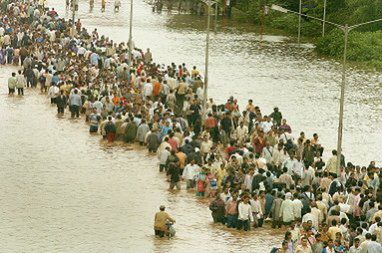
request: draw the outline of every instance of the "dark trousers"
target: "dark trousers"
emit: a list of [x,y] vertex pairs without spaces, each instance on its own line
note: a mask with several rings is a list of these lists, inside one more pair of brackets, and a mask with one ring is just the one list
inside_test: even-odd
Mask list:
[[58,114],[63,114],[64,112],[64,107],[57,107]]
[[13,88],[9,88],[9,94],[14,94],[15,90],[14,88],[12,89]]
[[159,230],[155,230],[155,235],[160,237],[164,237],[165,233],[164,231]]
[[164,164],[160,164],[159,167],[159,171],[162,172],[164,172],[162,171],[166,169],[166,165]]
[[71,116],[73,119],[75,115],[78,119],[79,115],[79,106],[75,105],[72,105],[71,108]]
[[225,217],[223,216],[218,216],[212,215],[214,223],[220,223],[225,224]]
[[19,95],[24,95],[24,93],[23,88],[17,88],[18,94]]
[[56,98],[51,98],[51,104],[55,104],[56,102]]
[[149,148],[148,147],[148,151],[154,153],[156,153],[157,149]]
[[230,228],[235,228],[237,225],[237,215],[232,215],[228,214],[227,217],[227,221],[226,219],[227,225],[227,227]]
[[262,227],[263,225],[263,223],[264,219],[262,218],[258,219],[255,219],[254,227],[257,228],[258,227]]
[[237,224],[237,230],[245,229],[243,230],[248,231],[250,227],[250,223],[249,220],[242,220],[238,219]]
[[36,86],[35,81],[36,80],[32,77],[33,78],[27,78],[27,87],[35,87]]
[[277,228],[275,227],[281,228],[282,224],[282,221],[277,219],[273,219],[272,222],[272,228]]

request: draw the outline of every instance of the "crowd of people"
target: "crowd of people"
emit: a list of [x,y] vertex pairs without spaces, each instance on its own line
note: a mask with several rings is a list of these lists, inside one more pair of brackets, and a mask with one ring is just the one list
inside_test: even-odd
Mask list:
[[[71,118],[83,118],[89,125],[89,133],[99,133],[109,144],[117,140],[146,146],[148,151],[157,155],[159,162],[158,170],[167,176],[170,190],[181,190],[184,180],[186,189],[194,191],[198,197],[212,199],[209,206],[214,222],[233,228],[246,231],[262,227],[265,221],[269,221],[273,229],[285,226],[289,229],[281,246],[272,251],[282,253],[327,253],[358,252],[367,253],[382,252],[382,218],[381,175],[380,169],[373,160],[368,166],[358,166],[346,161],[343,155],[340,159],[340,168],[337,168],[337,151],[332,149],[332,156],[327,160],[323,159],[324,148],[317,133],[310,138],[302,132],[295,136],[290,125],[276,106],[272,112],[264,113],[251,99],[241,111],[236,99],[230,96],[224,104],[218,104],[211,98],[203,104],[203,78],[196,67],[172,63],[168,66],[154,63],[152,54],[149,49],[145,52],[133,46],[130,51],[129,43],[117,43],[95,31],[90,32],[78,21],[61,19],[53,8],[45,8],[42,1],[0,0],[0,64],[12,64],[20,67],[20,71],[12,73],[8,81],[9,94],[14,94],[16,87],[20,96],[24,94],[24,86],[34,89],[38,86],[50,99],[51,104],[57,106],[57,112],[63,116],[68,108]],[[155,232],[161,236],[167,228],[158,225]]]

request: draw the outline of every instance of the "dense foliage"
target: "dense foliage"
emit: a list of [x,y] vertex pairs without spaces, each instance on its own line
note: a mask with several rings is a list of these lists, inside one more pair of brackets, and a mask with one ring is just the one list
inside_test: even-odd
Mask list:
[[[326,20],[343,25],[347,24],[352,25],[378,19],[382,19],[382,0],[327,0],[327,11]],[[349,41],[348,59],[356,61],[368,61],[372,62],[374,66],[382,67],[382,21],[376,23],[362,26],[350,32]],[[343,51],[343,33],[339,29],[329,25],[326,26],[326,36],[322,37],[322,26],[321,22],[311,19],[303,18],[302,23],[302,35],[309,38],[316,43],[316,50],[319,54],[337,57],[342,57]],[[261,16],[261,6],[277,4],[291,10],[298,12],[299,8],[299,0],[235,0],[233,3],[233,17],[241,20],[245,20],[249,22],[259,23]],[[297,34],[298,20],[298,16],[270,10],[264,19],[265,25],[275,28],[284,30],[292,35]],[[302,0],[303,5],[302,12],[308,15],[320,18],[323,18],[324,0]]]

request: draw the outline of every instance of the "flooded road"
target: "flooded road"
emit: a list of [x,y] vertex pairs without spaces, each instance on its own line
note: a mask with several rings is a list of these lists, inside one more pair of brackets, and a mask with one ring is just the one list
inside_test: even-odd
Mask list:
[[[128,150],[124,147],[105,147],[98,136],[89,136],[87,127],[82,120],[72,120],[56,117],[56,109],[50,106],[48,100],[33,90],[27,90],[24,98],[8,97],[6,84],[11,68],[1,66],[0,73],[0,180],[0,224],[1,252],[210,252],[267,252],[281,241],[280,231],[261,229],[245,234],[215,226],[211,222],[210,213],[205,203],[184,190],[177,194],[166,191],[168,185],[157,170],[157,159],[139,150]],[[315,132],[320,134],[321,141],[328,150],[335,148],[339,90],[339,63],[313,58],[309,45],[300,50],[288,42],[288,38],[276,35],[264,36],[264,42],[260,45],[256,29],[243,26],[229,29],[222,21],[218,33],[212,37],[211,60],[210,95],[222,104],[230,94],[244,101],[251,97],[268,114],[276,104],[291,124],[295,133],[304,130],[309,136]],[[139,47],[152,49],[155,59],[166,64],[173,62],[196,65],[203,70],[204,50],[204,19],[183,15],[151,14],[151,8],[141,1],[136,1],[134,23],[134,40]],[[364,164],[373,159],[382,160],[379,144],[382,140],[379,127],[381,123],[381,87],[378,75],[351,71],[347,93],[345,117],[344,154],[354,162]],[[81,0],[79,16],[86,27],[98,28],[100,32],[120,41],[128,39],[128,6],[125,0],[120,13],[114,14],[109,3],[106,13],[100,13],[98,3],[90,14],[87,2]],[[177,237],[172,240],[156,240],[152,234],[153,215],[161,203],[169,206],[168,210],[176,219]],[[65,2],[51,1],[61,14],[65,16]]]
[[[300,50],[295,43],[295,39],[276,35],[266,35],[260,44],[259,28],[251,25],[240,25],[224,20],[219,22],[217,34],[211,34],[210,63],[210,88],[209,93],[218,103],[224,103],[229,96],[233,95],[238,98],[243,109],[247,100],[251,97],[262,109],[264,114],[271,113],[274,106],[278,106],[296,134],[303,130],[310,138],[316,131],[319,135],[321,143],[326,147],[325,157],[329,156],[332,149],[336,149],[340,90],[341,66],[338,62],[314,58],[311,45],[303,45]],[[160,14],[152,13],[150,6],[142,1],[134,1],[133,41],[142,49],[151,48],[155,61],[166,64],[186,62],[189,67],[195,65],[204,70],[205,24],[205,17],[164,13]],[[382,141],[382,135],[379,129],[382,122],[382,83],[378,74],[369,74],[352,69],[348,74],[348,83],[346,94],[343,149],[345,156],[355,164],[367,165],[372,160],[382,161],[379,145]],[[102,13],[100,3],[96,1],[93,11],[89,11],[89,1],[81,0],[77,16],[85,26],[92,29],[97,27],[99,32],[118,41],[127,41],[129,25],[129,0],[122,0],[121,12],[115,14],[113,10],[113,1],[107,1],[106,12]],[[59,4],[51,0],[62,15],[71,17],[70,12],[65,11],[64,1]]]
[[[218,252],[257,252],[261,249],[269,249],[280,242],[281,233],[264,229],[245,234],[213,225],[206,201],[198,200],[192,193],[188,193],[184,190],[177,194],[166,191],[168,184],[158,170],[156,157],[146,155],[146,150],[129,150],[122,146],[106,147],[100,140],[100,136],[90,136],[83,119],[70,121],[68,113],[64,118],[57,118],[55,107],[50,106],[48,99],[36,90],[27,89],[24,98],[7,96],[6,80],[13,69],[9,67],[2,67],[0,73],[0,139],[2,140],[0,148],[0,224],[1,252],[170,252],[206,252],[213,248]],[[153,217],[160,204],[166,205],[170,214],[176,219],[177,236],[171,240],[156,239],[153,235]]]

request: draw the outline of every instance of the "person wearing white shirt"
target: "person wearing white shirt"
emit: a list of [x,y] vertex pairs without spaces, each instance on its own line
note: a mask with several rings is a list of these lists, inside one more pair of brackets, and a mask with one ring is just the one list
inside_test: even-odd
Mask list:
[[372,235],[372,241],[367,244],[366,248],[366,252],[369,253],[381,253],[382,251],[382,247],[380,243],[375,240],[377,240],[377,236],[376,235]]
[[238,143],[239,143],[243,144],[246,139],[248,132],[248,127],[244,125],[244,124],[243,120],[241,123],[240,121],[240,125],[236,128],[236,135]]
[[252,182],[254,174],[254,173],[253,169],[250,169],[248,173],[245,175],[244,182],[246,189],[251,190],[252,188]]
[[165,169],[167,160],[171,153],[170,152],[170,147],[167,147],[160,152],[158,152],[159,166],[159,171],[161,172]]
[[254,223],[256,227],[262,227],[263,221],[263,214],[261,204],[259,200],[257,195],[253,193],[252,196],[253,198],[250,199],[249,202],[251,206],[252,210],[252,215],[254,219]]
[[300,178],[302,177],[304,168],[303,163],[301,162],[299,157],[295,157],[294,156],[293,161],[292,171],[294,175]]
[[58,85],[53,85],[49,88],[48,92],[48,96],[51,100],[51,104],[55,104],[56,103],[56,99],[59,95],[60,89],[56,86]]
[[354,245],[350,247],[349,252],[350,253],[361,253],[360,240],[359,238],[355,238],[354,241]]
[[186,181],[187,185],[187,189],[194,188],[195,184],[195,177],[198,173],[200,169],[198,165],[196,163],[195,165],[195,160],[191,160],[191,163],[186,165],[183,171],[182,175],[183,179],[188,180]]
[[78,56],[84,56],[87,50],[83,47],[82,46],[78,48],[77,53]]
[[238,220],[237,229],[239,230],[243,229],[247,232],[250,228],[250,222],[252,222],[254,221],[252,213],[252,208],[250,204],[249,203],[249,196],[244,196],[241,202],[239,203],[238,208]]
[[147,99],[148,97],[151,98],[153,90],[153,86],[151,82],[149,81],[151,80],[146,80],[148,81],[144,84],[143,89],[143,93],[144,99]]
[[270,164],[272,160],[273,151],[273,147],[270,146],[269,142],[266,142],[266,146],[263,148],[262,153],[262,158],[263,156],[266,160],[266,162]]
[[283,149],[283,145],[281,144],[277,144],[273,149],[272,160],[272,164],[276,166],[281,166],[281,165],[284,161],[286,158],[286,157],[285,153]]
[[103,103],[100,101],[98,100],[93,103],[93,108],[96,108],[97,109],[97,113],[100,114],[101,114],[101,113],[103,109]]
[[171,77],[170,77],[166,78],[166,80],[167,84],[171,90],[175,90],[176,89],[178,85],[176,79]]
[[281,168],[287,168],[287,170],[288,174],[292,176],[293,174],[292,168],[293,168],[294,163],[292,159],[288,153],[286,156],[286,158],[283,162]]
[[292,202],[293,204],[293,210],[294,216],[296,220],[300,220],[301,218],[301,213],[303,206],[302,202],[298,197],[298,193],[295,193],[294,196],[294,198]]
[[370,226],[368,232],[373,235],[375,230],[378,226],[378,222],[376,222],[371,225]]
[[317,229],[318,229],[318,220],[316,216],[310,212],[306,213],[302,218],[302,222],[304,223],[305,222],[311,221],[314,228]]
[[266,116],[263,117],[267,120],[262,122],[261,123],[260,125],[264,132],[265,133],[267,134],[272,128],[273,124],[273,122],[272,122],[270,117]]

